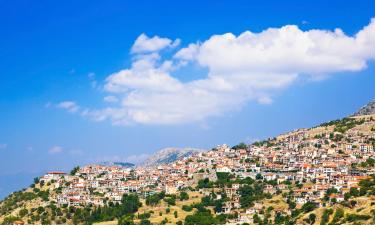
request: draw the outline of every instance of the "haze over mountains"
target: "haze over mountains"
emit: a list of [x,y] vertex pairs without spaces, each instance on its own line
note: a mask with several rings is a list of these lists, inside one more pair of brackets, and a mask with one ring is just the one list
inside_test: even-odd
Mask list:
[[164,148],[157,151],[155,153],[151,155],[143,161],[137,164],[132,162],[125,162],[111,161],[101,162],[98,164],[108,166],[114,165],[129,168],[129,167],[142,166],[146,167],[149,166],[157,166],[163,164],[171,163],[184,157],[187,157],[192,155],[206,150],[195,148],[188,147],[184,148],[174,147],[167,147],[169,148]]

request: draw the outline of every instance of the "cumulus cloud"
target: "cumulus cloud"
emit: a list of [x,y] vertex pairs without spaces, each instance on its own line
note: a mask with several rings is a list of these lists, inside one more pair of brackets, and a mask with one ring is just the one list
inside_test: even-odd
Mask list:
[[79,107],[75,102],[71,101],[65,101],[61,102],[55,107],[59,108],[64,109],[71,113],[75,113],[78,112],[79,108]]
[[51,147],[48,151],[49,154],[58,154],[63,152],[63,148],[60,146],[55,146]]
[[[346,35],[341,29],[329,30],[312,30],[304,31],[293,25],[287,25],[280,28],[270,28],[258,33],[246,31],[237,36],[231,33],[214,35],[202,42],[191,43],[180,49],[171,57],[161,57],[159,50],[176,45],[170,39],[157,36],[150,38],[143,34],[136,40],[132,48],[133,61],[130,67],[109,75],[105,81],[104,91],[117,95],[119,100],[117,105],[100,109],[87,109],[81,114],[97,121],[108,120],[115,124],[124,125],[135,123],[148,124],[173,124],[200,121],[210,117],[223,115],[234,110],[239,109],[251,101],[255,101],[261,104],[271,104],[274,96],[284,89],[289,87],[299,79],[304,79],[309,81],[322,80],[339,72],[355,72],[365,69],[368,61],[375,59],[375,18],[370,24],[352,36]],[[203,71],[207,71],[206,76],[199,79],[184,82],[174,77],[174,72],[182,67],[188,67],[192,64],[198,65]]]
[[136,40],[131,50],[132,53],[141,53],[156,52],[168,47],[175,47],[179,45],[180,41],[179,39],[175,39],[177,40],[173,41],[170,39],[166,38],[162,38],[158,36],[155,36],[151,38],[149,37],[145,34],[141,34]]

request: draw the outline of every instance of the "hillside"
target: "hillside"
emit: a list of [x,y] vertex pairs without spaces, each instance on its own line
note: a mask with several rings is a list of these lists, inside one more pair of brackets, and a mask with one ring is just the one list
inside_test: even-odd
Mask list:
[[92,165],[74,169],[70,174],[51,172],[39,178],[27,188],[9,196],[0,203],[0,224],[12,224],[16,221],[32,224],[167,224],[205,225],[212,224],[253,224],[264,225],[268,224],[325,225],[346,224],[350,225],[375,224],[375,175],[375,124],[375,115],[365,115],[345,118],[324,123],[310,129],[300,129],[248,145],[241,144],[231,148],[225,145],[220,145],[209,151],[201,151],[194,149],[163,149],[150,158],[142,167],[126,167],[114,164]]

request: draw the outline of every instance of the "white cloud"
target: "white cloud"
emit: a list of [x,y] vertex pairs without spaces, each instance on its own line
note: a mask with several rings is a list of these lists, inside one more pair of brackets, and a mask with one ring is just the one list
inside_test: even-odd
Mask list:
[[199,44],[189,44],[189,46],[185,48],[179,50],[174,56],[174,58],[185,60],[194,60],[197,56],[199,52],[200,47]]
[[104,101],[110,103],[115,103],[119,101],[117,97],[115,96],[109,95],[111,96],[108,96],[104,97]]
[[63,148],[60,146],[55,146],[51,147],[48,151],[49,154],[58,154],[63,152]]
[[[316,80],[322,80],[339,72],[353,72],[365,69],[368,61],[375,59],[375,19],[369,24],[353,36],[347,36],[340,28],[333,31],[323,30],[316,30],[302,31],[297,26],[289,25],[279,28],[270,28],[258,33],[246,31],[237,36],[231,33],[215,35],[200,43],[192,43],[179,50],[171,58],[161,57],[157,51],[173,45],[170,39],[157,37],[149,38],[143,34],[137,39],[132,49],[132,53],[143,53],[134,55],[131,67],[112,74],[105,79],[104,92],[115,93],[120,100],[116,106],[93,110],[88,108],[81,114],[97,121],[109,119],[116,125],[125,125],[134,123],[149,124],[171,124],[201,121],[209,117],[222,115],[241,108],[250,101],[256,101],[262,104],[270,104],[273,100],[273,96],[282,90],[291,86],[297,79]],[[189,66],[189,61],[208,71],[206,77],[199,79],[183,82],[173,76],[175,71],[184,66]]]
[[177,40],[173,41],[170,39],[166,38],[162,38],[158,36],[155,36],[151,38],[149,37],[145,34],[141,34],[136,40],[131,50],[132,53],[143,53],[156,52],[168,47],[175,47],[179,45],[180,41],[179,39],[175,39]]
[[0,151],[1,149],[5,149],[9,146],[8,145],[4,143],[0,143]]
[[58,108],[65,109],[69,112],[71,113],[75,113],[78,112],[79,108],[79,107],[75,102],[71,101],[63,101],[63,102],[58,103],[56,107]]

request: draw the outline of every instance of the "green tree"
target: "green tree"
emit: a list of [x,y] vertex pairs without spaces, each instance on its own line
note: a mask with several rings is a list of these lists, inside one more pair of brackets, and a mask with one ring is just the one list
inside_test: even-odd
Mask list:
[[24,208],[19,211],[19,215],[21,218],[25,216],[27,213],[28,215],[28,210],[25,208]]
[[213,217],[209,211],[207,213],[207,211],[205,212],[196,212],[195,214],[186,216],[185,221],[185,225],[210,225],[217,224],[217,220]]
[[307,202],[302,206],[301,210],[305,212],[306,213],[312,211],[316,208],[316,204],[312,202]]
[[332,220],[332,223],[338,223],[344,216],[344,210],[342,208],[338,208],[336,211]]
[[74,176],[72,175],[74,175],[79,171],[80,167],[78,166],[75,167],[71,170],[70,175]]
[[247,145],[243,142],[240,143],[232,147],[232,149],[236,149],[234,150],[241,149],[247,149]]
[[313,213],[311,213],[308,218],[310,224],[314,224],[316,220],[316,215]]
[[151,225],[151,222],[149,220],[145,219],[143,219],[142,221],[141,219],[140,225]]
[[137,212],[141,204],[138,196],[134,194],[129,194],[131,195],[124,194],[121,202],[122,204],[122,209],[124,214],[133,213]]
[[183,192],[181,192],[179,197],[180,201],[188,200],[189,198],[189,196],[187,192],[181,191]]
[[118,221],[118,225],[134,225],[133,219],[132,215],[125,215],[121,217]]

